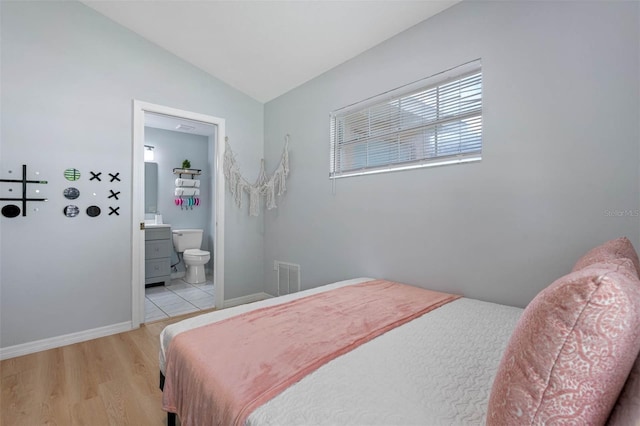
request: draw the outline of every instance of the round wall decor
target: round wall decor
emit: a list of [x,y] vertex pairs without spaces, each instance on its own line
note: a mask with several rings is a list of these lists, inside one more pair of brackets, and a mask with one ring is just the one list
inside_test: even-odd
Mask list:
[[69,168],[64,171],[64,175],[67,180],[72,181],[76,181],[81,178],[80,177],[80,171],[74,168]]
[[87,215],[91,217],[96,217],[100,215],[101,211],[101,210],[98,206],[92,205],[93,206],[89,206],[86,211]]
[[8,218],[12,218],[18,216],[20,213],[20,209],[17,205],[11,204],[7,205],[5,205],[1,210],[2,215]]
[[67,187],[69,188],[64,189],[63,194],[65,198],[72,200],[78,198],[80,194],[80,192],[77,188],[71,187]]
[[67,205],[63,210],[64,215],[68,217],[76,217],[79,213],[79,209],[77,206],[73,205]]

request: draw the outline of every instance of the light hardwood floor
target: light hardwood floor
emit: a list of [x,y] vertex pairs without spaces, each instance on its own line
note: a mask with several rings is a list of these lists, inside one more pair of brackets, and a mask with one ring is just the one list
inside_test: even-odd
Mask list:
[[141,425],[166,425],[166,414],[161,407],[161,392],[158,387],[159,366],[158,361],[159,342],[158,337],[164,326],[204,312],[200,312],[147,324],[136,330],[6,360],[0,362],[0,426],[71,425]]

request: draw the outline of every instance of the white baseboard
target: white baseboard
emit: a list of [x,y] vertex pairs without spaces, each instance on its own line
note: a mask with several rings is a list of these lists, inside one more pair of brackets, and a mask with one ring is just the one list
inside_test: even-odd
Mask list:
[[111,335],[132,330],[132,323],[129,321],[111,325],[59,336],[2,348],[0,348],[0,360],[2,360],[46,350],[68,345]]
[[224,302],[224,308],[226,308],[244,304],[258,301],[266,299],[273,297],[273,296],[264,292],[259,292],[261,293],[256,293],[236,298],[230,299],[226,299]]

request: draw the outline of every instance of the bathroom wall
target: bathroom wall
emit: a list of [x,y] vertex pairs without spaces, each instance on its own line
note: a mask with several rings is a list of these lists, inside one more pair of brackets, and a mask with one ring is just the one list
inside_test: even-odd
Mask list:
[[[49,183],[40,187],[40,195],[49,198],[47,203],[29,204],[28,216],[9,219],[0,216],[0,356],[6,348],[38,345],[41,340],[52,339],[57,342],[69,335],[84,337],[126,329],[132,320],[132,226],[133,220],[131,194],[132,170],[132,107],[134,99],[224,118],[227,132],[240,162],[256,165],[263,156],[263,105],[76,1],[1,1],[0,5],[1,69],[0,176],[5,177],[27,163],[30,179],[36,170]],[[236,208],[229,193],[225,190],[225,298],[230,299],[261,292],[263,288],[263,222]],[[62,174],[67,167],[76,167],[83,172],[78,184],[82,193],[77,203],[83,213],[75,218],[64,218],[62,211],[66,203],[61,191],[70,184]],[[91,171],[120,173],[121,183],[88,181]],[[103,208],[103,214],[95,219],[87,216],[83,210],[95,202]],[[118,204],[111,204],[107,198],[109,188],[121,190]],[[120,216],[108,215],[108,205],[119,206]],[[5,197],[8,186],[2,184],[0,189]]]
[[[213,155],[210,149],[208,137],[181,132],[145,127],[145,145],[154,146],[154,160],[158,165],[158,211],[162,216],[164,223],[171,224],[172,229],[191,228],[204,229],[202,249],[212,252],[210,243],[213,239],[212,218],[212,180],[213,174],[208,159]],[[182,162],[186,159],[190,159],[192,169],[202,169],[201,175],[197,177],[200,181],[200,205],[189,209],[175,205],[174,200],[175,179],[179,177],[173,173],[173,168],[182,168]],[[208,274],[212,271],[213,259],[206,265]],[[182,261],[177,267],[179,272],[184,272],[184,265]],[[175,251],[172,260],[172,264],[179,262]],[[185,174],[184,178],[191,178]]]

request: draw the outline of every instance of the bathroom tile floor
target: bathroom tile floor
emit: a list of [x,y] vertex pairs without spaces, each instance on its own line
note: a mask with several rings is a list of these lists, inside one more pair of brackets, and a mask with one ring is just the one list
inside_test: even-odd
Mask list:
[[209,309],[214,307],[214,287],[211,278],[202,284],[191,284],[187,283],[181,279],[173,279],[170,285],[166,286],[149,287],[145,289],[145,322],[149,322],[164,319],[175,316],[195,312],[200,310]]

